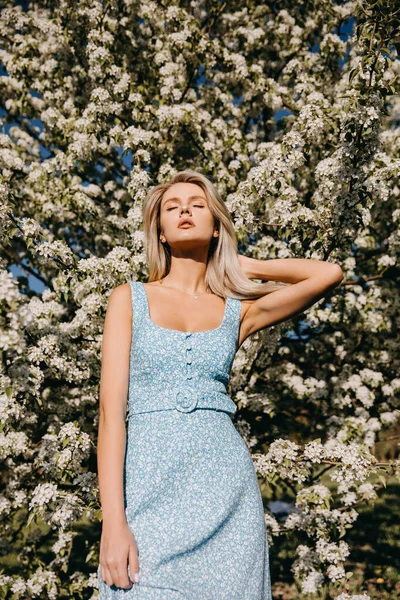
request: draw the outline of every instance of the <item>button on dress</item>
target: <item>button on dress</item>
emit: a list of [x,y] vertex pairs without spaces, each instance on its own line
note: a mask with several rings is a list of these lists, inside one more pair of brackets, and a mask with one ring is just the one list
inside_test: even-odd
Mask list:
[[151,321],[146,289],[141,282],[131,280],[132,314],[132,334],[128,399],[127,443],[124,464],[124,501],[126,520],[137,542],[140,581],[128,589],[106,584],[101,578],[100,564],[97,571],[100,600],[271,600],[268,546],[262,499],[253,462],[247,446],[234,425],[231,416],[238,408],[227,393],[227,386],[238,343],[241,301],[231,297],[226,298],[223,320],[218,328],[194,333],[160,327]]

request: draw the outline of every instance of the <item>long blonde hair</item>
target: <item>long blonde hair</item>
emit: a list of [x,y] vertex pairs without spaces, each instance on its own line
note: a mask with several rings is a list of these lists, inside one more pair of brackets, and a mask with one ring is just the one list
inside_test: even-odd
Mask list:
[[163,278],[169,273],[171,266],[171,252],[167,242],[162,243],[159,237],[161,232],[160,219],[160,211],[161,201],[165,192],[175,183],[192,183],[197,185],[204,191],[210,210],[214,217],[215,226],[219,232],[219,236],[211,239],[207,263],[205,282],[211,292],[224,298],[228,296],[240,299],[255,299],[286,286],[288,284],[271,282],[256,283],[250,279],[243,273],[238,259],[237,238],[229,211],[211,181],[202,174],[192,170],[184,170],[176,173],[168,182],[157,185],[149,189],[143,209],[144,237],[147,261],[149,268],[149,283]]

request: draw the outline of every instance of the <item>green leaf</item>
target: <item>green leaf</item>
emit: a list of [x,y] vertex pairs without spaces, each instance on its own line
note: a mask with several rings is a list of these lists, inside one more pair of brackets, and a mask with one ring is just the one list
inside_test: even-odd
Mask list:
[[379,474],[378,479],[382,484],[385,489],[387,486],[387,481],[385,476],[381,475],[380,476]]
[[26,521],[26,526],[29,526],[31,522],[32,522],[36,515],[34,514],[36,513],[31,513],[28,518],[27,523]]
[[358,71],[358,68],[356,67],[351,70],[349,76],[349,82],[350,84],[356,75]]

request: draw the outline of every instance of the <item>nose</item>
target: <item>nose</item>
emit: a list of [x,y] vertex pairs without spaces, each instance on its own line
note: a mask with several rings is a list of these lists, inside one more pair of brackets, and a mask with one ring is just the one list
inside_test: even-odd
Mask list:
[[188,207],[182,207],[182,210],[181,208],[180,214],[181,214],[186,211],[186,212],[190,212],[189,211]]

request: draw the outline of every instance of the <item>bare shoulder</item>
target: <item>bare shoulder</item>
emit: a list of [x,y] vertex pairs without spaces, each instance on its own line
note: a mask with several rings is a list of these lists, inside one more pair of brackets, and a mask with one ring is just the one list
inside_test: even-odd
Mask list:
[[131,300],[131,288],[130,283],[125,283],[115,287],[111,292],[109,297],[109,301],[112,297],[114,303],[115,302],[123,302],[127,300],[127,299]]
[[111,292],[108,299],[107,315],[113,315],[113,320],[117,319],[121,321],[127,322],[131,321],[132,316],[131,311],[132,300],[131,293],[131,287],[129,283],[124,283],[114,288]]

